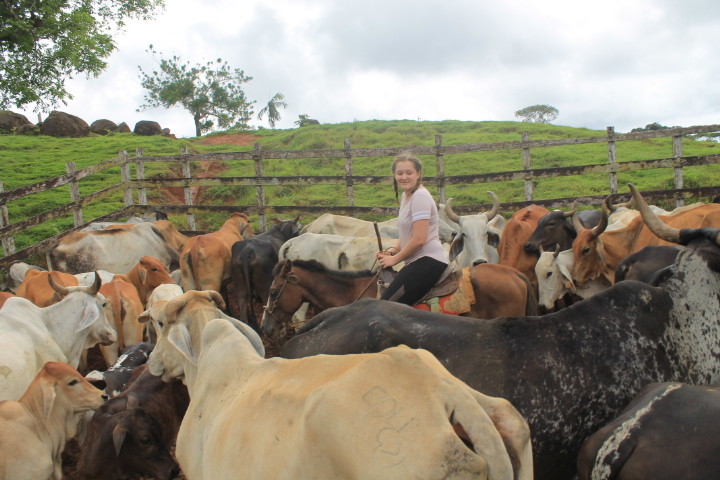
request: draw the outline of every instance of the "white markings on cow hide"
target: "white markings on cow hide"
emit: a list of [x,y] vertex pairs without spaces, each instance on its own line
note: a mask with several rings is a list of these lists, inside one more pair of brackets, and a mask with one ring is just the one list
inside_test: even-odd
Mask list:
[[594,464],[591,475],[591,480],[599,480],[608,479],[613,472],[612,467],[619,460],[619,450],[622,443],[629,440],[631,436],[640,426],[640,422],[645,415],[651,411],[655,403],[659,401],[673,391],[681,387],[683,384],[671,384],[665,389],[663,393],[657,396],[644,407],[637,410],[633,416],[621,423],[605,441],[599,449]]
[[4,376],[6,378],[12,373],[12,369],[9,367],[5,365],[1,365],[3,366],[0,366],[0,375]]
[[673,301],[671,313],[671,323],[664,336],[670,350],[675,352],[678,357],[671,360],[678,362],[675,370],[681,377],[674,380],[690,383],[720,383],[720,295],[720,275],[709,270],[706,263],[698,254],[690,249],[679,254],[673,269],[674,275],[660,286],[669,293]]

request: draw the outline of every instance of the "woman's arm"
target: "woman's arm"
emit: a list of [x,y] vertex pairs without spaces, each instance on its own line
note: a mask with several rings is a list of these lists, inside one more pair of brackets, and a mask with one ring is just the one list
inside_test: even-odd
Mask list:
[[[393,255],[383,255],[378,257],[379,263],[384,267],[390,267],[399,263],[413,254],[426,243],[429,229],[429,219],[424,219],[420,220],[417,220],[412,223],[412,236],[405,246]],[[396,246],[399,247],[399,242],[396,242]]]

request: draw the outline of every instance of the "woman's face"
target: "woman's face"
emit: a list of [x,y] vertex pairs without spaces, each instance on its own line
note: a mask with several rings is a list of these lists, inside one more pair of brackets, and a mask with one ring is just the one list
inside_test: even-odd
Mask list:
[[412,161],[401,161],[396,163],[394,176],[401,190],[404,192],[412,191],[418,183],[420,178],[420,173],[416,170]]

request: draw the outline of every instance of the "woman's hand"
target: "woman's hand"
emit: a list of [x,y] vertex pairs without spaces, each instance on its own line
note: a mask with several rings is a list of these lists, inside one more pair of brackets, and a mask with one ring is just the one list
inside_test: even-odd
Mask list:
[[399,263],[399,259],[393,255],[385,252],[378,252],[376,255],[379,264],[384,268],[388,268],[393,266]]

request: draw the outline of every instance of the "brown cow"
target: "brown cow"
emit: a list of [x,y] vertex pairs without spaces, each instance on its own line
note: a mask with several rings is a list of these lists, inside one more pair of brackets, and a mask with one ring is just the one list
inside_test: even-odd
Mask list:
[[163,480],[176,478],[179,468],[168,452],[168,447],[175,439],[189,402],[187,388],[180,382],[165,383],[158,377],[150,374],[145,363],[134,370],[126,388],[120,395],[109,400],[96,410],[89,424],[81,449],[81,455],[78,462],[78,471],[88,479],[101,478],[111,480],[149,476]]
[[156,258],[151,256],[143,256],[135,266],[126,274],[120,277],[133,284],[136,288],[144,308],[148,298],[154,289],[161,284],[170,283],[175,283],[169,274],[165,265]]
[[525,275],[530,282],[537,296],[538,284],[535,272],[535,267],[538,257],[536,252],[529,252],[525,250],[524,246],[534,231],[540,218],[550,211],[544,207],[532,204],[515,212],[506,223],[501,236],[498,251],[500,257],[499,264],[512,267]]
[[[636,252],[649,245],[674,245],[659,238],[645,225],[641,216],[634,217],[625,227],[614,230],[606,230],[608,223],[608,211],[604,202],[602,208],[603,214],[599,224],[591,229],[580,228],[573,244],[574,262],[572,272],[572,277],[577,286],[582,286],[594,279],[605,277],[610,283],[614,283],[616,268],[620,261],[632,253]],[[674,228],[720,227],[720,204],[700,204],[690,209],[679,209],[669,215],[658,215],[664,223]],[[634,186],[629,185],[637,206],[643,201]]]
[[101,391],[90,384],[69,364],[57,362],[47,362],[18,401],[0,401],[0,476],[5,480],[50,479],[62,479],[61,454],[67,440],[75,436],[81,413],[98,407],[103,403]]
[[159,220],[152,223],[159,229],[168,244],[179,252],[181,252],[184,246],[191,237],[185,235],[179,232],[171,222],[167,220]]
[[249,218],[246,214],[235,212],[223,225],[218,231],[196,236],[189,239],[180,255],[180,263],[182,286],[185,291],[194,290],[209,290],[220,291],[223,283],[231,279],[231,246],[236,242],[253,235],[252,228],[249,224]]
[[106,346],[101,345],[100,349],[108,367],[113,365],[118,359],[119,351],[130,345],[143,341],[144,325],[138,321],[138,316],[143,312],[144,308],[137,290],[135,286],[123,279],[123,275],[118,274],[113,280],[102,285],[99,290],[106,298],[105,313],[108,320],[117,332],[118,341]]
[[47,278],[51,276],[55,283],[62,286],[78,286],[78,280],[74,275],[58,271],[50,271],[28,270],[24,280],[17,289],[16,295],[27,299],[31,301],[36,305],[43,308],[54,304],[60,301],[62,297],[57,291],[52,288]]
[[0,292],[0,308],[2,308],[2,307],[8,299],[16,296],[15,294],[7,292]]

